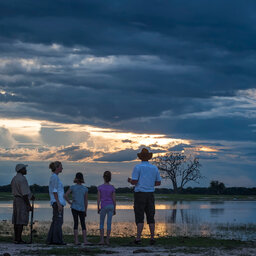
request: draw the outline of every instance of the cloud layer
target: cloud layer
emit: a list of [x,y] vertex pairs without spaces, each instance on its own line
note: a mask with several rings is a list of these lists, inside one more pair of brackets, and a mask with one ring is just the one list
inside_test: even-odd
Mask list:
[[[202,0],[146,1],[124,1],[114,0],[110,2],[85,0],[72,1],[64,0],[52,1],[10,0],[0,2],[0,116],[2,120],[36,120],[33,129],[24,133],[7,124],[0,123],[0,158],[7,160],[26,160],[28,156],[34,156],[33,160],[49,160],[57,157],[69,161],[102,161],[117,162],[134,160],[133,154],[144,144],[143,140],[136,144],[135,137],[118,137],[117,141],[104,138],[99,136],[102,143],[88,130],[74,131],[71,127],[64,129],[62,125],[93,126],[129,134],[159,134],[170,139],[182,139],[190,142],[189,147],[198,152],[205,161],[219,160],[232,165],[232,158],[244,160],[244,169],[256,161],[254,146],[256,135],[256,75],[255,71],[256,57],[255,15],[256,7],[255,1],[219,0],[212,2]],[[152,150],[188,150],[187,144],[182,142],[163,144],[154,140]],[[221,144],[217,152],[197,151],[205,142],[207,146]],[[64,130],[48,127],[49,123],[59,124]]]

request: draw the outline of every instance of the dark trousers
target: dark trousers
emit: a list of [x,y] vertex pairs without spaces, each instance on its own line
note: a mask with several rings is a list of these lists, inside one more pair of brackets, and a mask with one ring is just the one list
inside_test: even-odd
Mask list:
[[23,225],[18,224],[14,224],[14,241],[16,242],[20,242],[22,241],[22,237]]
[[144,213],[146,214],[147,222],[147,224],[151,224],[155,223],[155,218],[154,220],[155,212],[155,204],[154,193],[152,192],[135,192],[134,195],[134,204],[135,220],[136,224],[140,223],[144,223]]
[[53,209],[53,216],[52,221],[49,232],[48,231],[47,243],[52,244],[62,244],[63,242],[62,232],[63,216],[63,209],[61,213],[60,211],[59,213],[57,203],[53,203],[52,207]]
[[85,224],[85,212],[81,211],[78,211],[74,209],[71,209],[73,217],[74,223],[74,230],[77,230],[78,228],[78,217],[79,217],[82,229],[83,230],[85,230],[86,229]]

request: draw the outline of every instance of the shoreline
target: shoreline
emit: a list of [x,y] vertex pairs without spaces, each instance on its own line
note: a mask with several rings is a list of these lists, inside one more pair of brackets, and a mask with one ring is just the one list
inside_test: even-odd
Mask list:
[[[104,245],[105,246],[96,245],[99,241],[99,235],[89,235],[87,240],[94,244],[90,246],[80,245],[81,246],[74,245],[74,239],[73,235],[68,235],[64,234],[63,241],[68,244],[63,246],[52,245],[48,245],[45,243],[46,239],[46,234],[41,235],[33,235],[33,244],[13,244],[13,235],[0,235],[0,255],[7,253],[12,256],[21,255],[31,256],[34,255],[85,255],[105,255],[110,254],[124,256],[130,256],[135,254],[149,256],[192,256],[196,255],[203,256],[227,256],[231,255],[248,256],[252,256],[256,255],[256,240],[246,241],[230,239],[220,239],[209,237],[199,236],[201,237],[174,236],[156,237],[156,245],[149,245],[149,237],[142,237],[142,245],[134,245],[134,236],[117,237],[113,236],[110,239],[110,246]],[[25,241],[29,241],[29,235],[24,235],[23,238]],[[82,242],[82,235],[79,235],[79,241]]]
[[169,255],[183,256],[206,255],[217,256],[241,255],[252,256],[256,255],[256,248],[255,243],[241,243],[234,241],[228,245],[224,240],[223,243],[215,244],[209,245],[210,244],[200,245],[197,243],[189,245],[189,244],[173,244],[171,240],[167,243],[163,244],[157,239],[157,244],[153,246],[148,245],[148,241],[143,241],[142,246],[135,246],[130,238],[130,244],[125,243],[121,244],[119,238],[119,243],[112,242],[115,238],[111,238],[111,245],[109,246],[103,245],[97,245],[87,246],[83,245],[77,246],[72,243],[68,243],[66,246],[48,245],[40,243],[26,244],[14,244],[10,242],[0,242],[0,250],[2,254],[7,253],[12,256],[21,255],[31,256],[34,255],[104,255],[110,254],[124,256],[130,256],[135,254],[151,256],[161,255],[162,256],[171,256]]
[[[256,195],[217,195],[195,194],[161,194],[155,193],[155,200],[160,201],[256,201]],[[116,196],[117,201],[133,201],[133,193],[117,193]],[[13,200],[13,197],[11,193],[7,192],[0,192],[0,202],[3,201],[9,201]],[[35,193],[36,199],[35,201],[48,201],[49,199],[49,194],[47,193]],[[91,200],[97,200],[97,194],[88,194],[88,199]]]

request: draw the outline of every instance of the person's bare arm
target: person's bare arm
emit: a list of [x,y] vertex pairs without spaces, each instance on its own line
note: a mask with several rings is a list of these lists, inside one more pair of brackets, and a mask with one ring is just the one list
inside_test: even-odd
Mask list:
[[137,185],[138,181],[139,180],[133,180],[129,177],[127,181],[131,184],[133,185]]
[[87,216],[88,200],[88,193],[85,193],[84,199],[85,211],[85,216]]
[[112,198],[114,205],[114,216],[116,213],[116,194],[114,191],[112,194]]
[[53,192],[54,197],[56,201],[58,207],[58,211],[61,212],[62,212],[63,208],[63,207],[60,202],[58,197],[58,193],[57,192]]
[[97,196],[97,203],[98,213],[100,213],[100,209],[101,211],[100,206],[100,191],[98,191]]
[[29,195],[23,195],[23,198],[26,204],[29,211],[33,210],[32,209],[29,199]]
[[65,193],[64,197],[66,201],[70,204],[71,204],[71,201],[69,199],[69,195],[71,192],[70,187],[66,193]]
[[161,185],[161,181],[156,181],[155,184],[155,186],[160,186]]

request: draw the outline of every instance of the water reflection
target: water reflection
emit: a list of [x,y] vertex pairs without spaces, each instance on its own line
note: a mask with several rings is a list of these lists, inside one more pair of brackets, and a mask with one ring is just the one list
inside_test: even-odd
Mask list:
[[212,208],[211,210],[210,208],[211,217],[217,218],[224,214],[224,208]]
[[[196,235],[205,236],[222,236],[225,238],[241,238],[239,237],[233,237],[238,235],[246,238],[254,236],[256,239],[256,204],[252,201],[231,201],[221,202],[199,201],[171,201],[169,202],[161,202],[156,204],[156,235],[161,236],[178,236],[182,235],[187,236],[192,236]],[[134,216],[133,206],[132,202],[117,202],[117,214],[113,218],[113,235],[120,236],[127,236],[134,235],[136,231]],[[52,210],[48,201],[37,201],[35,205],[35,213],[34,217],[36,221],[35,227],[40,234],[48,231],[52,214]],[[95,201],[89,201],[89,203],[86,221],[89,234],[93,235],[98,235],[99,231],[99,216],[97,213],[97,206]],[[6,220],[10,223],[12,212],[12,202],[0,202],[0,220]],[[73,234],[73,225],[71,211],[69,207],[65,207],[64,216],[64,230],[66,234]],[[143,233],[147,237],[150,233],[146,224]],[[1,232],[11,232],[4,228],[0,227]],[[241,228],[241,225],[245,225],[247,228]],[[233,232],[238,229],[239,232]],[[242,236],[241,232],[244,232]]]
[[199,223],[200,219],[198,215],[196,214],[194,214],[189,211],[188,212],[189,206],[186,202],[185,206],[184,204],[181,200],[178,204],[178,201],[173,201],[172,205],[172,209],[169,216],[167,216],[167,223],[171,223],[175,224],[175,223],[190,224],[194,224]]
[[168,219],[167,217],[167,222],[172,223],[176,223],[177,215],[177,201],[174,201],[173,204],[173,209],[171,211],[171,215]]
[[210,201],[210,204],[213,205],[224,205],[225,203],[225,201]]
[[[194,201],[172,201],[168,202],[156,203],[156,221],[160,222],[185,224],[202,223],[215,223],[216,221],[220,223],[234,222],[239,223],[256,223],[256,203],[252,201],[235,201],[237,202],[230,201],[223,203],[218,203]],[[117,214],[113,219],[114,222],[134,222],[134,214],[132,202],[117,202]],[[35,204],[35,219],[41,221],[51,221],[52,209],[48,201],[37,201]],[[12,213],[12,201],[8,202],[0,202],[0,220],[10,220]],[[89,201],[87,219],[90,222],[98,222],[99,217],[97,213],[97,206],[95,201]],[[72,220],[71,212],[69,207],[65,207],[65,213],[64,215],[65,221]]]

